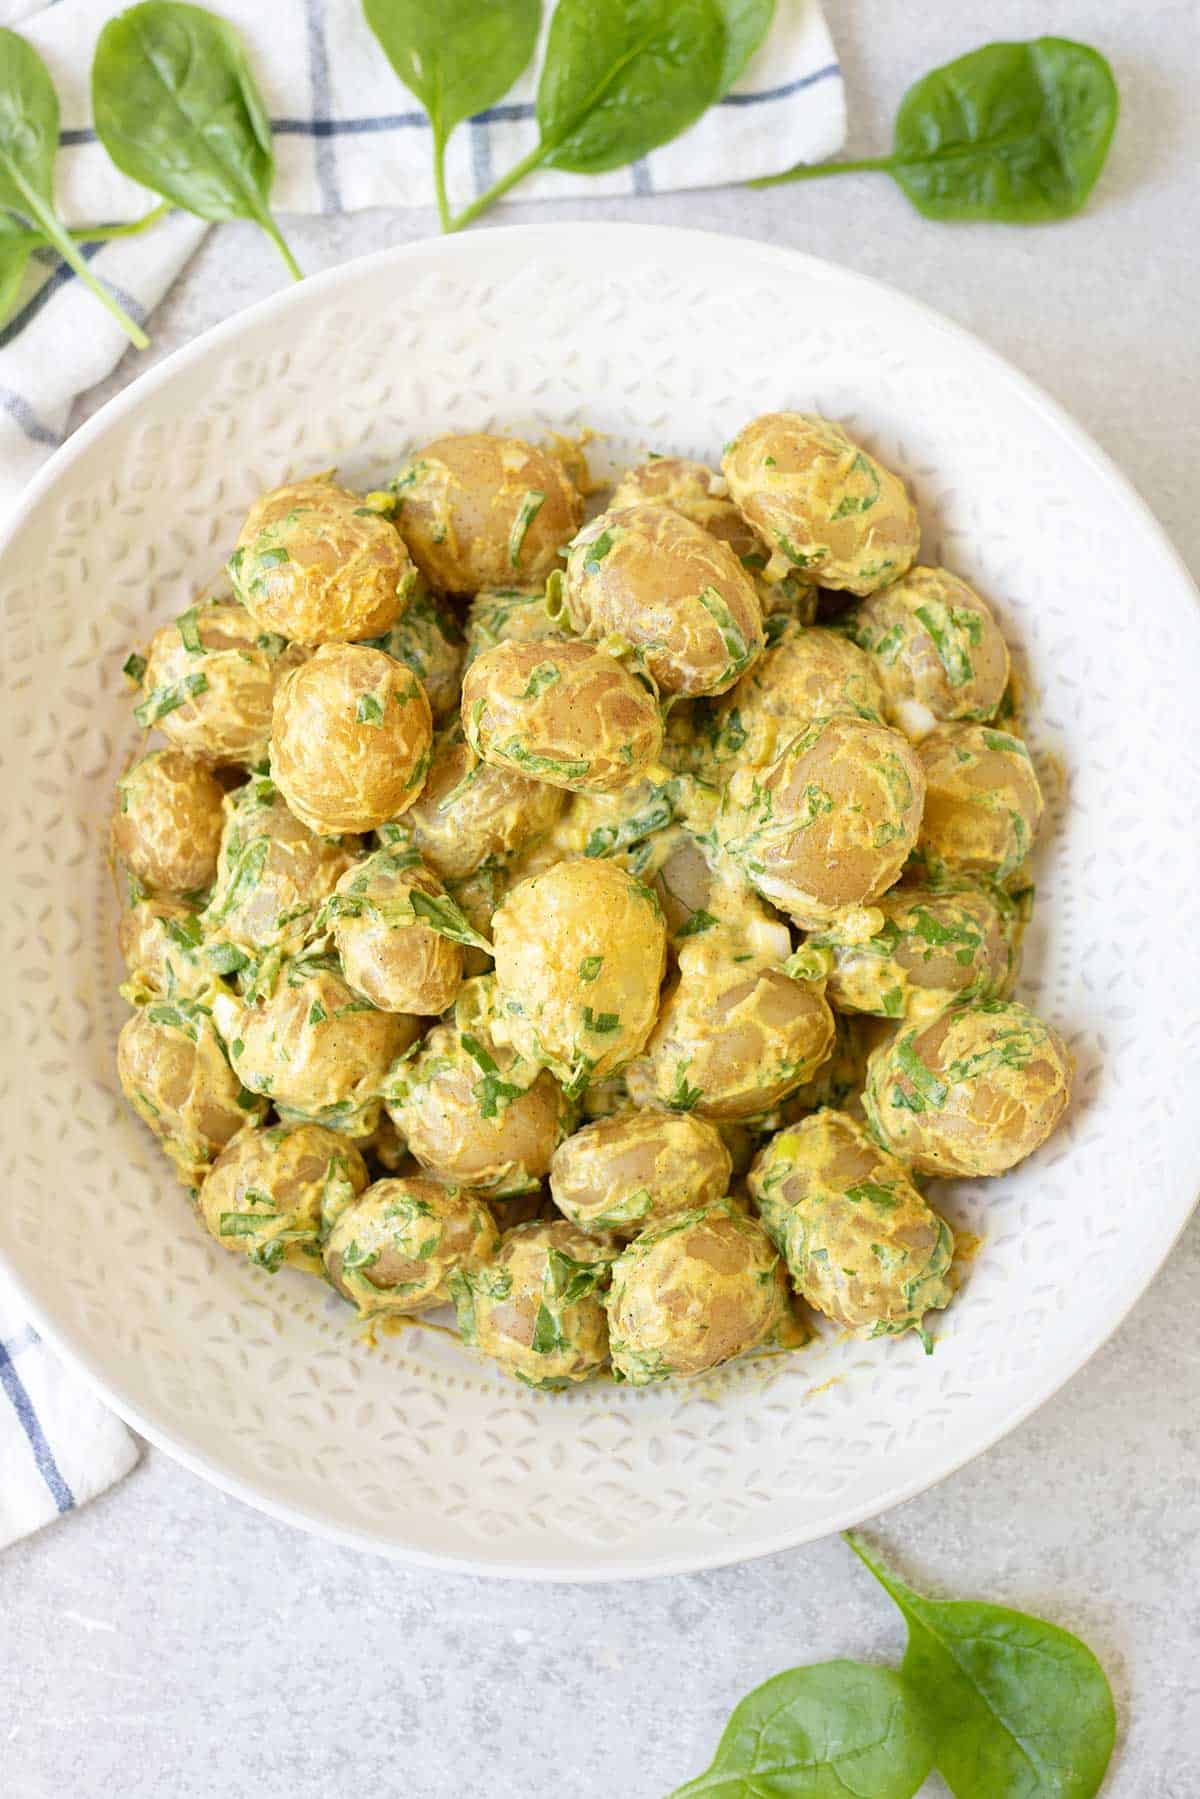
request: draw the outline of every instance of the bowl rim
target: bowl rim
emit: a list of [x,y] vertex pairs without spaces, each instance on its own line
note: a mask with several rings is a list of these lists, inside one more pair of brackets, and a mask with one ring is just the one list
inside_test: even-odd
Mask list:
[[[72,1346],[70,1330],[45,1312],[2,1247],[0,1265],[38,1332],[87,1387],[128,1425],[195,1475],[261,1512],[311,1534],[406,1565],[446,1573],[575,1585],[676,1576],[756,1560],[868,1522],[948,1478],[1007,1436],[1064,1387],[1114,1335],[1160,1271],[1200,1202],[1200,1171],[1196,1170],[1193,1197],[1158,1255],[1119,1307],[1106,1314],[1102,1331],[1030,1388],[1030,1396],[930,1476],[909,1478],[845,1519],[817,1521],[749,1547],[722,1547],[657,1557],[651,1567],[624,1552],[609,1565],[565,1569],[550,1562],[522,1558],[499,1564],[378,1540],[371,1533],[341,1526],[311,1510],[266,1495],[201,1452],[181,1446],[161,1427],[147,1419],[120,1386],[93,1371],[84,1351]],[[570,254],[582,238],[593,257],[602,238],[618,263],[623,247],[638,257],[659,247],[678,258],[736,243],[742,267],[759,262],[776,274],[848,283],[939,332],[976,358],[1061,436],[1149,532],[1191,596],[1200,622],[1200,593],[1183,558],[1134,484],[1059,402],[976,334],[888,282],[799,250],[729,233],[659,224],[577,220],[489,227],[487,232],[535,255]],[[367,273],[435,256],[452,262],[475,255],[480,239],[466,233],[447,237],[424,237],[346,261],[263,298],[211,327],[132,380],[54,451],[0,523],[0,561],[39,503],[96,441],[174,379],[223,345],[232,344],[250,327],[312,306]]]

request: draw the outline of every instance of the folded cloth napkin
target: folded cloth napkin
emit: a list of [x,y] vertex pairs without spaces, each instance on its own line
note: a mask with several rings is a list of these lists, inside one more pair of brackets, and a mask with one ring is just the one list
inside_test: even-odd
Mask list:
[[[433,202],[428,122],[365,26],[360,0],[218,0],[215,8],[235,25],[245,42],[273,122],[277,167],[272,206],[276,212],[329,212]],[[684,135],[631,167],[593,178],[544,171],[521,184],[526,198],[640,194],[737,182],[834,153],[844,137],[844,86],[818,0],[778,0],[772,30],[734,90]],[[104,1489],[131,1467],[136,1453],[130,1436],[55,1359],[28,1325],[1,1275],[0,1279],[0,1546]],[[119,329],[60,260],[48,251],[34,259],[17,312],[0,332],[0,518],[63,436],[74,399],[109,374],[128,345]],[[122,6],[105,0],[0,0],[0,22],[20,30],[45,58],[60,94],[62,137],[56,172],[56,199],[69,224],[135,219],[156,201],[112,166],[91,129],[89,70],[101,25]],[[143,235],[84,247],[87,259],[133,317],[144,324],[209,227],[189,215],[175,213]],[[446,178],[452,206],[463,206],[532,148],[537,136],[532,107],[539,59],[504,102],[460,127],[451,141]]]

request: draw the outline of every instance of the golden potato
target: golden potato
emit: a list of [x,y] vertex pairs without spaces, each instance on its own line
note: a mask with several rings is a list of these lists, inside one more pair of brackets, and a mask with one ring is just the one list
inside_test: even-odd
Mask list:
[[180,900],[150,897],[123,909],[118,926],[118,945],[129,976],[121,988],[122,995],[132,1005],[142,1005],[153,999],[198,998],[212,987],[217,972],[205,955],[201,920],[194,910]]
[[727,1121],[760,1115],[813,1075],[833,1050],[835,1024],[820,983],[795,980],[777,967],[763,966],[763,958],[734,959],[724,932],[714,928],[685,940],[678,950],[678,971],[666,987],[659,1016],[642,1055],[626,1071],[626,1083],[635,1105],[695,1111],[705,1118]]
[[530,643],[504,642],[476,657],[463,677],[462,720],[468,743],[483,760],[560,788],[601,792],[620,788],[657,760],[662,748],[662,719],[653,691],[613,657],[586,644],[563,639]]
[[355,494],[335,485],[327,475],[279,486],[254,503],[240,532],[228,569],[236,594],[261,629],[305,645],[343,643],[376,636],[391,629],[403,613],[413,588],[414,569],[404,542],[390,520]]
[[915,508],[901,480],[853,442],[837,424],[812,413],[767,413],[748,424],[726,449],[721,465],[735,503],[774,551],[768,575],[799,570],[823,587],[865,595],[906,572],[918,554],[919,530]]
[[723,844],[752,885],[805,929],[820,929],[842,908],[874,899],[896,881],[918,836],[925,788],[923,770],[906,738],[887,727],[862,719],[843,716],[812,721],[763,769],[745,765],[737,767],[725,791],[718,830]]
[[564,1220],[527,1222],[503,1233],[499,1253],[486,1267],[459,1271],[449,1278],[463,1341],[495,1360],[504,1370],[534,1389],[553,1391],[598,1375],[608,1360],[607,1325],[601,1295],[617,1245],[614,1240],[586,1235]]
[[333,937],[347,983],[358,993],[384,1011],[424,1015],[437,1015],[453,1003],[463,979],[463,955],[460,944],[433,928],[438,923],[460,928],[466,925],[439,880],[424,867],[415,852],[381,848],[345,873],[326,912],[333,919]]
[[227,944],[253,958],[270,949],[293,956],[304,946],[321,906],[346,870],[353,866],[362,846],[359,837],[317,837],[299,821],[270,781],[256,777],[226,797],[216,884],[201,923],[210,942]]
[[468,666],[482,653],[502,642],[532,642],[571,635],[560,598],[552,599],[545,585],[532,589],[510,587],[484,588],[472,599],[466,621],[466,662]]
[[722,699],[715,713],[717,759],[760,765],[769,762],[801,730],[816,719],[844,715],[881,723],[884,703],[882,686],[868,655],[839,632],[819,627],[805,627],[786,620],[761,659]]
[[438,738],[427,780],[419,798],[404,814],[403,824],[426,865],[445,881],[462,881],[486,867],[502,866],[549,831],[563,809],[565,792],[529,775],[484,762],[465,741],[457,725]]
[[157,631],[151,641],[140,683],[143,698],[134,713],[140,725],[156,726],[181,750],[214,765],[254,764],[265,760],[270,732],[273,695],[277,679],[306,655],[300,646],[288,646],[282,637],[262,630],[240,603],[225,599],[193,605],[172,624]]
[[918,566],[861,602],[850,616],[848,628],[856,643],[871,655],[885,694],[889,720],[917,739],[939,721],[992,719],[1004,694],[1011,671],[1006,644],[986,603],[965,581],[942,568]]
[[123,1026],[118,1039],[117,1066],[120,1085],[135,1112],[154,1133],[186,1186],[198,1187],[210,1163],[244,1125],[265,1113],[265,1103],[245,1090],[226,1059],[221,1042],[207,1014],[186,1002],[154,1002],[136,1011]]
[[464,651],[462,634],[448,607],[434,598],[420,580],[403,615],[387,633],[369,640],[370,646],[385,653],[411,670],[420,682],[428,699],[435,726],[458,714]]
[[797,1291],[811,1305],[854,1334],[870,1338],[913,1330],[932,1348],[923,1326],[923,1313],[948,1305],[953,1291],[947,1279],[954,1252],[953,1232],[916,1190],[900,1162],[874,1144],[860,1124],[841,1112],[823,1110],[778,1133],[758,1153],[748,1177],[748,1189],[770,1236],[783,1253]]
[[654,893],[609,860],[568,859],[522,882],[508,893],[493,918],[497,992],[503,1031],[518,1053],[530,1062],[548,1067],[572,1093],[622,1066],[642,1049],[655,1021],[666,954],[666,930]]
[[952,724],[936,727],[916,746],[927,789],[916,857],[931,876],[945,872],[985,874],[1002,883],[1019,872],[1033,844],[1044,808],[1040,786],[1026,747],[1019,738],[984,725]]
[[923,1025],[906,1027],[873,1053],[868,1063],[864,1103],[870,1124],[880,1140],[911,1167],[925,1174],[972,1177],[1002,1174],[1032,1153],[1054,1130],[1070,1102],[1072,1056],[1058,1033],[1016,1000],[997,1000],[950,1008]]
[[280,1115],[309,1120],[353,1136],[368,1136],[377,1121],[384,1079],[392,1065],[421,1035],[416,1018],[378,1010],[348,988],[332,957],[308,956],[285,963],[272,991],[236,1010],[218,1001],[215,1010],[228,1044],[232,1066],[247,1089],[271,1099]]
[[762,1226],[724,1201],[677,1215],[634,1240],[615,1261],[606,1305],[614,1379],[636,1385],[699,1374],[763,1344],[777,1332],[787,1313],[787,1285],[782,1265]]
[[222,1151],[206,1177],[199,1196],[200,1215],[212,1236],[228,1251],[245,1254],[251,1262],[273,1273],[286,1264],[317,1274],[322,1272],[321,1243],[336,1218],[368,1186],[368,1171],[356,1146],[320,1125],[305,1124],[243,1129]]
[[205,889],[214,878],[221,835],[224,791],[207,766],[177,749],[152,751],[132,763],[116,784],[116,805],[110,830],[113,854],[150,888],[173,894],[185,894]]
[[589,1232],[609,1232],[626,1240],[676,1215],[721,1198],[728,1192],[732,1161],[715,1126],[692,1114],[625,1111],[592,1122],[560,1144],[550,1167],[550,1187],[556,1206],[572,1223]]
[[585,526],[574,539],[567,558],[562,594],[573,629],[594,642],[612,637],[632,647],[663,695],[688,696],[725,692],[754,661],[763,649],[762,613],[753,583],[730,548],[671,506],[644,504],[604,513]]
[[548,1171],[554,1151],[570,1127],[570,1110],[560,1087],[551,1074],[521,1060],[508,1046],[495,1042],[487,1032],[446,1024],[433,1027],[418,1053],[395,1068],[387,1090],[387,1110],[418,1163],[442,1179],[459,1182],[498,1199],[537,1187]]
[[418,567],[433,586],[451,594],[476,594],[485,587],[536,586],[556,567],[558,550],[572,537],[582,517],[583,501],[560,459],[522,440],[483,432],[440,437],[416,452],[390,486],[397,497],[399,528]]
[[373,1184],[340,1214],[324,1246],[324,1263],[333,1286],[367,1318],[381,1314],[408,1315],[448,1302],[448,1281],[458,1271],[469,1271],[490,1262],[499,1248],[500,1235],[488,1206],[470,1191],[423,1177],[387,1178]]
[[838,1009],[912,1021],[929,1017],[954,1001],[995,998],[1005,991],[1015,966],[1015,907],[1000,890],[957,881],[936,889],[901,884],[873,901],[869,911],[857,913],[810,941],[829,950],[833,959],[827,982],[827,996]]
[[281,683],[275,698],[271,743],[271,774],[291,809],[310,829],[323,834],[367,831],[401,814],[419,796],[431,759],[432,721],[429,703],[416,676],[385,653],[361,644],[329,645],[323,646]]

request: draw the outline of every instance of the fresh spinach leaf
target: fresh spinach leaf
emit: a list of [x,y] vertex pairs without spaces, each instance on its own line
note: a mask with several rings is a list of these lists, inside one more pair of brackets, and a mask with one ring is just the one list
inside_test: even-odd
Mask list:
[[5,323],[16,309],[28,263],[36,245],[31,235],[24,232],[11,214],[0,212],[0,327]]
[[93,110],[97,135],[119,170],[197,216],[210,220],[251,219],[272,239],[294,279],[302,275],[268,208],[275,165],[270,123],[258,86],[237,34],[224,20],[205,9],[176,0],[145,0],[106,22],[97,44],[92,71]]
[[877,1799],[911,1799],[926,1778],[933,1762],[934,1734],[924,1710],[897,1673],[844,1659],[787,1670],[752,1691],[733,1711],[708,1771],[675,1790],[670,1799],[807,1799],[845,1799],[852,1794]]
[[1028,224],[1065,218],[1082,209],[1104,165],[1118,115],[1120,95],[1107,58],[1089,46],[1061,38],[1045,37],[1027,41],[990,43],[935,69],[908,89],[897,114],[892,155],[830,164],[802,165],[750,185],[759,186],[864,171],[887,171],[924,216],[940,220],[988,220]]
[[445,146],[458,123],[498,101],[526,67],[536,46],[541,16],[541,0],[456,0],[454,7],[434,7],[425,0],[364,0],[363,8],[367,24],[379,42],[398,77],[421,102],[429,116],[433,138],[435,186],[443,230],[452,228],[445,190]]
[[724,62],[719,92],[723,95],[735,84],[762,43],[773,20],[777,0],[720,0],[726,34]]
[[851,1531],[845,1540],[897,1604],[910,1632],[901,1672],[909,1689],[934,1712],[938,1724],[937,1765],[957,1799],[1091,1799],[1101,1786],[1114,1746],[1115,1712],[1109,1684],[1096,1658],[1077,1637],[1049,1623],[1003,1607],[975,1601],[934,1602],[910,1589]]
[[[58,215],[53,204],[53,169],[59,141],[59,104],[51,77],[38,52],[14,31],[0,27],[0,210],[19,215],[40,231],[89,290],[99,299],[137,348],[147,348],[147,336],[93,274]],[[0,318],[13,306],[28,259],[12,246],[0,251]]]

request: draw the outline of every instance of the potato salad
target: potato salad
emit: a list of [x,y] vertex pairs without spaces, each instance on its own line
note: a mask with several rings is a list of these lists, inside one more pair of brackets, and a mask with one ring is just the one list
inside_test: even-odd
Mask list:
[[528,1386],[551,1393],[601,1378],[636,1387],[702,1375],[742,1355],[793,1349],[821,1330],[868,1339],[916,1334],[927,1349],[959,1283],[938,1181],[1000,1177],[1047,1141],[1068,1108],[1073,1060],[1061,1032],[1014,997],[1043,794],[1021,732],[1008,648],[992,607],[960,571],[921,564],[917,509],[904,481],[830,418],[785,411],[752,419],[726,446],[721,466],[652,454],[599,489],[577,447],[478,431],[418,446],[386,486],[358,493],[324,472],[282,484],[254,500],[219,578],[124,662],[144,740],[118,779],[109,836],[129,1015],[116,1046],[119,1084],[189,1193],[197,1226],[267,1276],[320,1280],[368,1334],[441,1310],[475,1354]]

